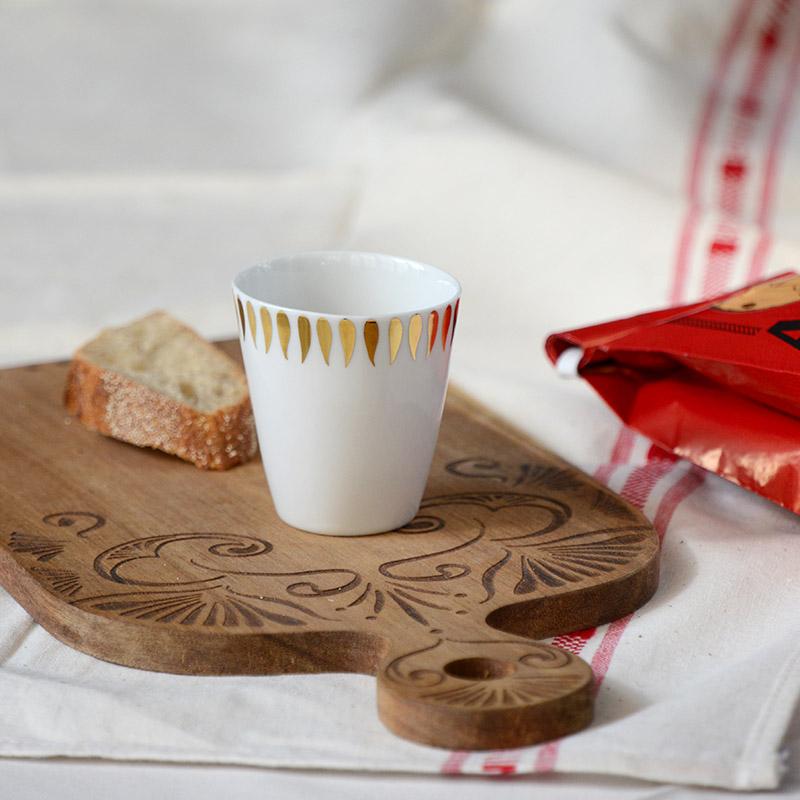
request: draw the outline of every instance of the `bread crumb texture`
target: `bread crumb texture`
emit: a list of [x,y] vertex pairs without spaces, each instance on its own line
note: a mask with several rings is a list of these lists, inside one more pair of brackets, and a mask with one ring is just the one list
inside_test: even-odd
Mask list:
[[232,359],[187,327],[164,312],[156,312],[125,326],[106,330],[77,351],[70,366],[65,395],[65,407],[89,428],[139,446],[155,448],[176,455],[204,469],[224,469],[251,459],[257,448],[254,422],[244,373]]

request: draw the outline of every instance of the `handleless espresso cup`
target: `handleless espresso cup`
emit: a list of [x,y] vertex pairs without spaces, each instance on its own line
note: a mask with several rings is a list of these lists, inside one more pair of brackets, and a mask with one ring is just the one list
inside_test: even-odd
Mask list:
[[277,514],[289,525],[310,532],[335,535],[362,535],[397,529],[413,518],[421,501],[433,457],[445,397],[451,348],[459,308],[460,286],[454,278],[438,268],[406,259],[373,253],[324,251],[281,257],[238,273],[233,283],[242,350],[264,468]]

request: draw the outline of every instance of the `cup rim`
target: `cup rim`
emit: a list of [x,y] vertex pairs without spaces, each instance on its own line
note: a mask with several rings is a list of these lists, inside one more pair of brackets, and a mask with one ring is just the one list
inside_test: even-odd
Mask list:
[[[232,280],[231,285],[234,291],[248,300],[278,310],[303,316],[337,318],[362,321],[375,320],[426,313],[439,308],[456,303],[459,299],[462,292],[461,284],[454,276],[438,267],[410,258],[371,251],[347,250],[310,250],[275,256],[264,262],[254,264],[239,271]],[[259,269],[269,268],[273,262],[285,259],[308,257],[342,256],[342,255],[365,256],[406,261],[425,271],[446,279],[452,284],[453,292],[443,301],[429,305],[408,307],[379,314],[354,314],[317,311],[279,304],[259,298],[242,289],[239,283],[247,275]]]

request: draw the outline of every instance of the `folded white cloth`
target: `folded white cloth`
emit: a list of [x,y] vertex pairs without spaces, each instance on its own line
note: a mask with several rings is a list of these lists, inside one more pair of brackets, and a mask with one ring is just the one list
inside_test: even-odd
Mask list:
[[62,356],[101,325],[164,305],[211,336],[234,332],[227,281],[237,268],[279,251],[341,246],[401,253],[443,266],[459,276],[465,289],[452,367],[457,381],[551,447],[643,507],[664,537],[661,585],[655,599],[629,619],[555,641],[591,662],[598,680],[596,720],[588,730],[557,743],[505,753],[449,753],[400,741],[382,728],[375,714],[373,678],[353,675],[197,678],[139,672],[95,661],[52,640],[6,594],[0,594],[0,755],[57,755],[418,772],[595,772],[742,789],[774,788],[782,773],[781,741],[800,690],[800,648],[795,597],[800,565],[799,518],[712,476],[660,458],[643,439],[623,432],[613,416],[582,382],[560,380],[540,352],[547,332],[693,297],[797,265],[800,258],[800,153],[789,146],[800,120],[794,97],[800,69],[800,5],[729,0],[427,2],[360,0],[321,13],[319,3],[165,2],[144,12],[128,3],[83,4],[84,17],[74,16],[52,0],[0,8],[0,63],[14,64],[17,76],[2,99],[0,257],[6,279],[0,299],[0,360]]

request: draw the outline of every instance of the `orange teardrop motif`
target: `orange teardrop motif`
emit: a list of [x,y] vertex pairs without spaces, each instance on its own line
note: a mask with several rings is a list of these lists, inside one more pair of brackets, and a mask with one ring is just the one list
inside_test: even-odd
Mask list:
[[448,334],[450,327],[452,315],[452,308],[449,304],[445,309],[443,320],[441,341],[443,351],[446,347]]
[[435,342],[437,333],[439,316],[438,312],[434,310],[430,312],[428,323],[428,354],[431,353]]

